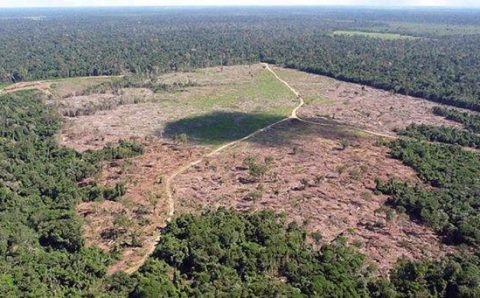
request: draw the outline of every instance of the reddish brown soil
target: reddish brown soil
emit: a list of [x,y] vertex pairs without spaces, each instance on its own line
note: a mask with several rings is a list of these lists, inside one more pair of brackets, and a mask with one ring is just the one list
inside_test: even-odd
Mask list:
[[[217,67],[202,69],[187,73],[173,73],[160,76],[157,81],[166,84],[193,84],[194,86],[171,92],[164,92],[153,94],[148,90],[131,88],[122,90],[121,94],[94,94],[83,96],[77,96],[60,99],[56,103],[62,113],[81,116],[66,118],[61,132],[58,138],[60,143],[77,151],[94,150],[101,149],[108,143],[131,137],[143,137],[153,135],[161,135],[164,127],[167,122],[206,112],[196,105],[196,101],[205,98],[218,96],[245,84],[252,83],[257,75],[264,71],[263,67],[258,64],[249,66],[234,66],[222,68]],[[253,109],[256,107],[244,106],[246,103],[239,101],[237,109]]]
[[[78,205],[77,212],[85,218],[84,231],[87,245],[101,248],[107,251],[114,249],[121,250],[121,261],[110,268],[109,273],[125,270],[144,257],[144,248],[157,237],[160,228],[164,226],[168,210],[168,204],[164,195],[164,179],[179,167],[197,158],[203,154],[203,149],[195,146],[166,143],[160,140],[145,142],[146,150],[145,154],[139,157],[111,163],[104,166],[102,174],[98,179],[100,185],[113,185],[118,182],[124,182],[127,187],[127,193],[117,202],[108,201],[98,202],[86,202]],[[127,219],[126,226],[115,226],[114,222],[120,213]],[[107,233],[114,231],[119,233],[120,237],[105,237]],[[137,244],[132,245],[132,237],[136,237]]]
[[311,74],[293,70],[274,67],[273,69],[305,98],[307,103],[299,112],[299,117],[306,119],[314,119],[320,117],[332,118],[340,122],[376,132],[393,134],[394,129],[402,129],[413,123],[419,124],[444,125],[460,127],[458,124],[435,115],[431,111],[434,106],[441,105],[422,99],[398,94],[357,84],[338,81],[324,76]]
[[[404,127],[409,123],[452,124],[431,114],[432,103],[373,89],[294,71],[275,68],[279,75],[300,92],[308,104],[299,110],[299,117],[327,123],[327,127],[291,120],[248,141],[211,157],[176,177],[172,182],[176,214],[227,207],[243,210],[271,209],[287,213],[289,219],[303,225],[309,232],[319,232],[327,243],[339,236],[345,236],[351,244],[359,247],[380,268],[380,273],[385,275],[398,258],[435,258],[449,252],[451,248],[443,246],[432,231],[407,219],[404,215],[386,216],[393,212],[384,206],[386,196],[374,194],[375,178],[387,179],[393,176],[419,183],[414,171],[388,156],[388,148],[374,145],[377,140],[337,122],[359,127],[381,134],[393,134],[392,129]],[[167,121],[184,117],[196,112],[191,99],[213,96],[222,88],[240,78],[247,81],[262,69],[258,66],[200,70],[196,72],[165,75],[161,79],[166,82],[195,82],[196,86],[174,94],[156,94],[151,102],[115,106],[112,110],[97,111],[93,114],[69,119],[59,137],[62,143],[79,151],[102,148],[106,143],[128,138],[141,138],[148,150],[144,156],[105,166],[99,181],[104,184],[127,183],[127,194],[117,202],[81,203],[77,211],[85,217],[85,234],[88,245],[99,247],[105,250],[121,249],[121,260],[109,269],[109,273],[136,270],[154,247],[159,228],[165,224],[169,207],[165,195],[165,179],[184,165],[204,155],[207,149],[199,146],[176,145],[162,142],[158,133]],[[258,163],[271,158],[268,172],[262,177],[253,179],[243,161],[248,157],[255,157]],[[84,106],[91,98],[66,101],[66,107]],[[121,235],[115,239],[104,235],[113,229],[119,231]],[[122,214],[127,223],[118,227],[118,214]],[[116,102],[118,98],[109,98],[98,102]],[[322,120],[324,116],[335,119]]]
[[[411,221],[403,216],[396,216],[391,220],[386,219],[387,208],[383,207],[387,197],[373,193],[376,178],[385,179],[395,177],[418,182],[414,171],[388,156],[388,149],[382,146],[375,146],[375,139],[358,137],[354,132],[327,127],[320,127],[292,121],[266,133],[261,134],[248,143],[241,144],[236,148],[212,157],[185,173],[178,176],[174,182],[174,187],[177,212],[194,212],[221,207],[232,207],[239,210],[249,210],[270,209],[280,212],[286,212],[289,219],[303,225],[311,232],[320,232],[324,241],[329,242],[341,235],[345,236],[350,242],[360,247],[379,268],[382,275],[386,273],[401,256],[417,259],[428,257],[436,258],[449,250],[441,244],[433,232],[426,228]],[[248,157],[255,157],[258,162],[262,162],[266,158],[273,158],[273,162],[264,178],[252,179],[242,161]]]

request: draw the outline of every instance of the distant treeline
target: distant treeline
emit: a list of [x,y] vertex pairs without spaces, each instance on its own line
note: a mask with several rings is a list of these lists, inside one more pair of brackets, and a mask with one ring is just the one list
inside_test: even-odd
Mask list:
[[[456,31],[468,25],[468,33],[474,32],[480,24],[480,13],[473,11],[419,11],[343,10],[298,8],[289,10],[244,8],[237,10],[230,9],[190,10],[105,9],[97,11],[89,10],[54,10],[50,12],[44,10],[14,11],[10,14],[22,17],[0,17],[0,81],[9,82],[61,77],[108,75],[127,73],[155,73],[184,70],[209,66],[251,63],[265,61],[349,81],[421,97],[455,106],[480,111],[480,95],[480,34],[464,34],[436,35],[435,26],[445,31],[446,24],[455,24]],[[331,36],[334,30],[396,31],[391,22],[407,22],[408,26],[398,27],[402,34],[423,37],[418,39],[386,40],[365,37]],[[426,23],[430,31],[417,29]]]

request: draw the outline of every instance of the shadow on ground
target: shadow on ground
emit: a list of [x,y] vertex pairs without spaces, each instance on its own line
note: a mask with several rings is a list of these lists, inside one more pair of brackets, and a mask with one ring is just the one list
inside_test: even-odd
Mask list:
[[189,141],[193,141],[202,144],[218,144],[233,141],[241,138],[259,129],[285,118],[280,115],[261,113],[221,112],[216,112],[190,117],[167,123],[163,132],[163,136],[174,139],[184,134],[187,136]]
[[[206,145],[216,145],[237,140],[259,129],[283,119],[284,116],[261,113],[221,112],[210,113],[182,119],[167,123],[164,130],[158,132],[158,134],[171,139],[178,139],[185,135],[188,141]],[[290,119],[271,128],[268,132],[264,132],[248,140],[264,146],[287,146],[292,144],[296,138],[313,137],[317,137],[335,140],[345,140],[354,141],[359,138],[359,135],[354,129],[346,127],[334,120],[324,119],[308,119],[311,121],[318,122],[320,125],[304,123],[296,119]]]
[[319,138],[338,141],[343,140],[353,143],[362,136],[354,129],[345,126],[332,120],[316,119],[308,119],[319,124],[312,124],[303,122],[297,119],[291,119],[282,123],[281,123],[270,130],[269,133],[263,133],[249,140],[266,147],[289,146],[296,143],[296,140],[308,138]]

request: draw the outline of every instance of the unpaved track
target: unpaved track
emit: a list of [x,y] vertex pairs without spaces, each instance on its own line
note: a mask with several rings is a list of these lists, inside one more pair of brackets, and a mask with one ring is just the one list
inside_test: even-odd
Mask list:
[[285,80],[281,79],[275,71],[267,64],[263,64],[267,70],[271,72],[274,76],[294,93],[300,101],[300,103],[292,112],[290,119],[296,119],[300,121],[305,123],[324,126],[328,126],[337,127],[342,126],[346,128],[354,129],[361,132],[372,135],[380,137],[392,139],[396,139],[398,137],[392,135],[384,134],[367,130],[356,128],[348,125],[342,124],[334,124],[322,123],[303,119],[297,116],[297,112],[305,103],[303,98],[298,91],[288,84]]
[[[266,131],[279,124],[287,121],[293,119],[306,123],[316,125],[335,127],[343,126],[350,129],[354,129],[368,134],[389,139],[397,138],[393,136],[355,128],[347,125],[339,124],[332,124],[316,122],[302,119],[297,116],[297,111],[306,103],[300,93],[281,78],[278,75],[268,64],[263,63],[264,68],[273,74],[277,80],[284,84],[296,97],[299,101],[298,105],[293,109],[290,116],[258,130],[242,138],[223,145],[208,153],[200,158],[185,165],[178,169],[167,178],[165,182],[165,194],[168,205],[167,223],[171,221],[175,213],[175,202],[173,196],[172,184],[175,178],[192,167],[202,162],[205,158],[213,156],[242,142],[250,139],[261,133]],[[161,236],[159,232],[156,237],[147,243],[144,248],[145,254],[142,258],[130,265],[124,272],[130,274],[138,270],[145,262],[154,251],[157,243],[159,242]]]
[[[171,221],[175,213],[175,203],[173,198],[172,183],[175,178],[192,167],[202,162],[205,158],[213,156],[221,152],[253,137],[279,124],[291,119],[297,119],[296,111],[303,106],[304,103],[303,99],[299,96],[298,92],[292,88],[284,81],[280,79],[276,73],[272,71],[268,65],[264,64],[265,68],[274,74],[276,78],[286,85],[300,100],[299,104],[293,109],[291,116],[278,121],[256,131],[240,139],[228,143],[221,146],[199,158],[178,169],[167,178],[165,182],[165,193],[168,205],[167,223]],[[145,246],[145,254],[141,259],[134,263],[127,269],[123,272],[130,274],[138,270],[145,262],[154,251],[157,243],[159,242],[161,236],[159,232],[156,237],[150,241]],[[113,271],[108,273],[114,273]]]

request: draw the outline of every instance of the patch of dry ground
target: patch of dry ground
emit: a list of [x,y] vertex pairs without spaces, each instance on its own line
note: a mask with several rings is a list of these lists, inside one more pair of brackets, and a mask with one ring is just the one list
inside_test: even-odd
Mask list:
[[45,81],[35,81],[33,82],[23,82],[10,85],[5,87],[0,93],[10,93],[25,90],[36,89],[48,95],[51,94],[50,90],[51,82]]
[[116,77],[108,76],[98,76],[94,77],[82,77],[53,80],[29,81],[12,84],[7,86],[0,91],[0,93],[10,93],[25,90],[35,89],[40,91],[53,98],[62,98],[72,96],[83,91],[87,88],[109,80]]
[[306,104],[299,112],[300,117],[306,119],[328,118],[363,129],[394,135],[394,130],[406,128],[410,123],[434,125],[438,126],[443,125],[461,127],[459,124],[431,113],[432,107],[441,105],[422,99],[398,94],[353,83],[343,82],[324,76],[312,74],[284,68],[272,67],[275,71],[305,98]]
[[194,146],[169,143],[159,140],[137,141],[143,143],[146,149],[145,153],[140,157],[111,162],[103,167],[102,175],[98,180],[99,185],[113,186],[117,183],[123,183],[126,187],[126,194],[117,201],[84,202],[77,205],[77,211],[84,219],[84,235],[88,246],[98,247],[107,251],[118,250],[121,254],[121,261],[109,269],[109,273],[124,271],[141,262],[145,255],[144,250],[155,244],[160,228],[165,225],[169,206],[164,194],[164,187],[165,179],[179,167],[204,154],[204,150],[198,146]]
[[[245,210],[268,209],[286,212],[291,220],[302,224],[311,232],[320,232],[325,243],[344,235],[351,244],[358,246],[385,274],[400,256],[416,259],[443,255],[451,249],[441,244],[433,232],[384,207],[386,196],[374,194],[375,178],[388,178],[394,176],[418,182],[414,171],[388,156],[388,148],[375,145],[376,140],[353,128],[338,124],[343,123],[380,133],[394,135],[393,129],[405,127],[409,122],[453,125],[440,117],[433,116],[429,110],[436,104],[425,101],[291,70],[273,68],[279,75],[300,92],[307,104],[299,112],[300,117],[324,123],[326,126],[308,124],[292,119],[235,147],[209,157],[172,180],[176,212],[197,212],[222,206]],[[79,204],[78,212],[85,217],[85,234],[88,245],[108,250],[119,249],[122,259],[109,269],[109,273],[120,271],[131,272],[139,267],[153,248],[158,235],[158,229],[164,225],[169,212],[165,195],[165,179],[190,162],[197,160],[207,152],[210,146],[172,144],[164,140],[162,133],[167,123],[215,111],[240,111],[246,114],[269,110],[277,115],[289,116],[298,99],[260,65],[202,69],[193,72],[168,74],[158,77],[158,83],[187,86],[168,92],[151,93],[141,89],[124,89],[117,93],[96,94],[76,96],[71,92],[57,102],[57,106],[78,116],[66,118],[64,127],[59,137],[61,143],[76,150],[99,149],[120,139],[137,139],[146,145],[146,152],[143,156],[106,165],[98,182],[108,186],[123,181],[127,186],[127,193],[116,202],[109,201]],[[266,174],[260,177],[253,177],[243,160],[255,157],[257,165],[268,164]]]
[[[374,192],[376,178],[385,179],[395,177],[413,181],[418,181],[413,170],[403,165],[399,161],[389,158],[387,148],[375,145],[375,139],[361,137],[352,130],[337,128],[316,126],[302,123],[296,120],[290,121],[256,137],[251,142],[242,144],[236,148],[210,158],[176,178],[174,186],[174,195],[177,212],[198,212],[202,210],[223,207],[232,207],[238,210],[251,210],[268,209],[287,213],[289,219],[303,225],[309,232],[319,232],[323,237],[323,241],[329,242],[341,235],[346,237],[350,243],[358,246],[379,267],[381,274],[385,274],[401,256],[416,259],[431,257],[436,258],[450,250],[443,246],[432,231],[411,221],[403,216],[391,216],[393,211],[383,206],[387,197]],[[266,160],[271,163],[264,177],[253,178],[245,164],[245,160],[253,157],[259,165]]]
[[50,104],[55,106],[58,111],[63,115],[69,117],[76,117],[84,115],[92,115],[99,111],[111,110],[121,105],[141,103],[152,101],[154,97],[153,93],[150,89],[142,88],[125,88],[120,90],[115,94],[109,93],[103,94],[85,95],[73,96],[54,100],[50,100]]
[[[120,94],[95,94],[77,97],[66,98],[62,100],[62,108],[75,114],[78,109],[90,108],[94,111],[76,117],[65,119],[65,124],[59,137],[60,143],[80,151],[100,149],[110,142],[115,142],[122,138],[141,137],[152,135],[163,137],[162,133],[166,123],[191,116],[204,114],[213,111],[222,111],[226,112],[239,111],[246,113],[261,111],[269,111],[273,113],[288,114],[290,107],[295,105],[295,99],[289,92],[287,88],[275,80],[261,65],[248,66],[217,67],[198,70],[194,72],[166,74],[159,77],[157,81],[166,84],[189,84],[194,85],[172,92],[161,92],[147,95],[154,97],[148,100],[138,100],[132,104],[132,98],[139,95],[138,90],[129,91],[125,89],[123,93],[130,92],[127,96]],[[115,104],[120,101],[127,103],[122,105]]]

